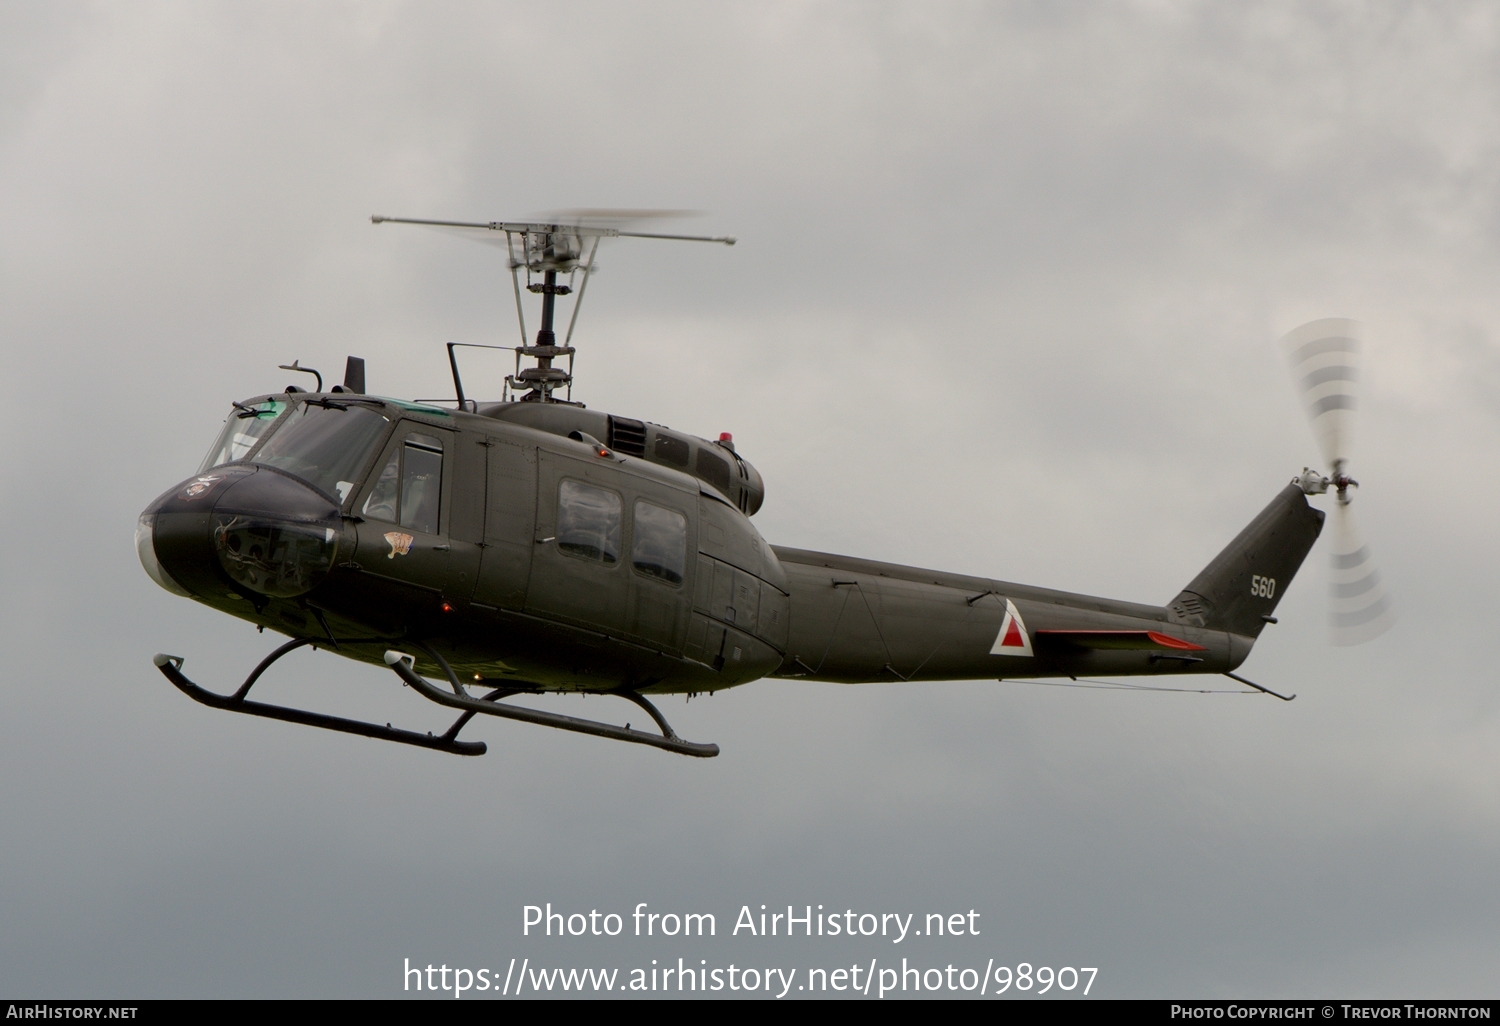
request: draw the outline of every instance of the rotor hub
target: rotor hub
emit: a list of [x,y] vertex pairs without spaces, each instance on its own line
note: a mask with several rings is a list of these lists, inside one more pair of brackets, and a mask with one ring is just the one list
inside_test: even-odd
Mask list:
[[[624,230],[623,225],[631,221],[685,213],[678,211],[582,210],[567,214],[563,220],[544,222],[467,222],[371,216],[372,223],[405,223],[503,234],[509,259],[522,345],[514,348],[517,355],[516,373],[506,377],[507,401],[512,390],[524,401],[554,402],[553,391],[563,388],[570,402],[574,352],[570,342],[590,275],[597,269],[594,259],[601,239],[621,237],[717,243],[732,246],[737,240],[732,237],[657,233]],[[523,289],[518,272],[525,271],[525,292],[542,297],[541,325],[533,341],[528,338],[521,298]],[[574,297],[562,345],[558,345],[553,324],[557,296]],[[464,400],[452,347],[470,343],[449,343],[449,354],[461,405]],[[567,356],[567,370],[552,367],[552,359]],[[521,358],[535,359],[537,366],[521,369]],[[586,223],[595,219],[613,224]],[[541,282],[531,280],[539,273]],[[559,283],[559,275],[569,280]]]

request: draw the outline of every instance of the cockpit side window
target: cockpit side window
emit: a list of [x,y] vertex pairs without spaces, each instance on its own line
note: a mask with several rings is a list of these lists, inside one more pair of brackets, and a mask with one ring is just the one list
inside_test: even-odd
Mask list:
[[282,469],[343,500],[347,499],[366,461],[388,426],[388,419],[368,406],[333,402],[302,402],[289,411],[277,431],[269,437],[253,457],[253,461]]
[[214,467],[242,459],[273,426],[287,406],[284,402],[270,400],[250,406],[238,408],[228,417],[218,438],[197,472],[201,475]]
[[398,511],[400,472],[400,460],[401,452],[399,447],[391,456],[377,478],[376,482],[361,511],[362,515],[368,518],[394,523],[398,521]]
[[442,443],[438,438],[414,433],[408,436],[403,447],[403,463],[400,525],[429,534],[436,534],[438,530],[440,506],[442,463]]
[[443,444],[440,438],[412,432],[392,454],[380,473],[361,511],[364,516],[393,523],[427,534],[437,534],[439,530],[441,505]]

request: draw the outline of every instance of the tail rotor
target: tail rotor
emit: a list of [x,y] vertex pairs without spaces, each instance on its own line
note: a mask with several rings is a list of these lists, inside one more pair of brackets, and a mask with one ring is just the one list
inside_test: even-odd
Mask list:
[[1346,646],[1360,644],[1382,634],[1394,624],[1393,608],[1365,543],[1356,530],[1350,508],[1351,490],[1360,484],[1348,474],[1354,433],[1362,333],[1359,323],[1342,317],[1312,321],[1291,331],[1280,340],[1329,473],[1328,477],[1308,467],[1297,481],[1306,494],[1325,494],[1331,487],[1336,493],[1331,554],[1330,621],[1333,643]]
[[1356,528],[1349,505],[1345,502],[1336,506],[1333,512],[1333,533],[1331,553],[1330,598],[1330,622],[1334,644],[1343,646],[1356,645],[1375,638],[1394,625],[1393,607],[1368,550]]

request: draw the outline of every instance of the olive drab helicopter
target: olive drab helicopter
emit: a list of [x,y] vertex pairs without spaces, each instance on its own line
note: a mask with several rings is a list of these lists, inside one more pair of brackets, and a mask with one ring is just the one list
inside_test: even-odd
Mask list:
[[[366,394],[364,360],[349,357],[343,381],[325,390],[321,373],[294,362],[282,368],[316,377],[313,391],[296,386],[236,403],[200,470],[156,499],[139,518],[135,545],[148,575],[164,588],[288,637],[228,696],[202,688],[182,674],[183,658],[157,654],[155,664],[179,690],[211,707],[465,755],[483,754],[486,744],[457,737],[475,715],[496,716],[699,756],[715,756],[719,748],[679,738],[649,696],[711,693],[768,677],[852,683],[970,679],[1054,681],[1223,675],[1260,693],[1291,699],[1236,674],[1319,535],[1326,517],[1306,497],[1334,491],[1333,626],[1337,643],[1365,641],[1391,625],[1391,604],[1349,519],[1348,451],[1359,345],[1356,324],[1343,320],[1312,321],[1283,339],[1331,474],[1304,469],[1175,597],[1163,606],[1129,602],[769,544],[751,522],[766,496],[762,477],[726,434],[711,440],[573,401],[573,331],[601,239],[628,237],[734,244],[734,239],[625,231],[603,214],[547,222],[452,222],[376,217],[372,221],[429,225],[499,242],[507,248],[521,338],[516,357],[497,402],[466,397],[456,348],[447,344],[455,398],[434,403]],[[248,693],[272,662],[304,645],[387,668],[422,697],[460,713],[446,733],[424,733],[249,700]],[[546,691],[616,696],[642,708],[657,732],[506,703],[505,698]],[[533,339],[526,331],[522,292],[540,298],[540,324]],[[561,345],[555,327],[558,297],[571,296],[573,310]]]

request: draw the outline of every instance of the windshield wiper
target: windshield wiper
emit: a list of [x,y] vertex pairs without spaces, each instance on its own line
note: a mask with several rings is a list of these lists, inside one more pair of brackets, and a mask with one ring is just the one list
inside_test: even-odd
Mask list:
[[314,405],[329,409],[348,410],[351,404],[357,403],[380,408],[384,408],[384,404],[381,400],[361,398],[342,398],[335,400],[325,397],[303,399],[305,405]]

